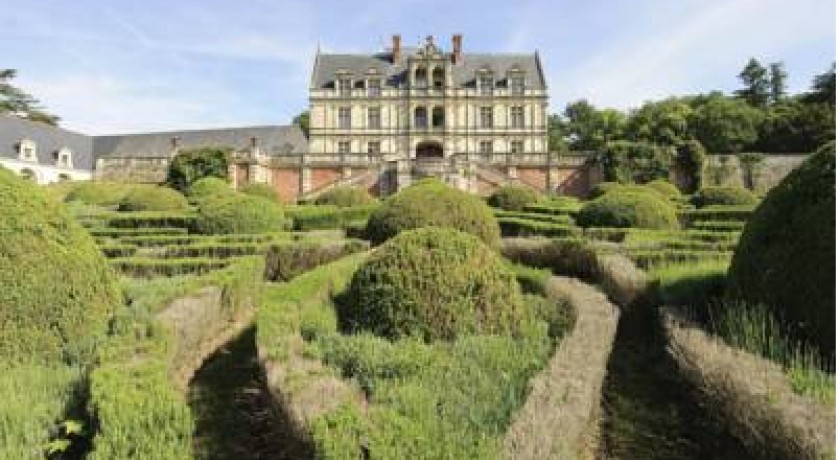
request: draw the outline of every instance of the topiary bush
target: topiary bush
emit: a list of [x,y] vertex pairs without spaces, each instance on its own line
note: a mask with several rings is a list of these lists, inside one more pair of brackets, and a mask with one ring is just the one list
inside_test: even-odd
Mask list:
[[612,192],[626,192],[648,194],[652,194],[659,198],[663,197],[661,193],[653,188],[642,185],[632,184],[625,184],[614,182],[602,182],[598,184],[590,191],[589,198],[592,199],[598,198]]
[[825,357],[833,356],[835,347],[835,152],[832,144],[817,152],[791,173],[778,185],[771,190],[747,223],[736,249],[729,272],[730,289],[734,295],[752,302],[766,304],[800,337],[817,346]]
[[376,201],[367,190],[359,187],[342,186],[333,188],[325,192],[316,198],[315,203],[319,205],[333,205],[339,207],[349,207],[366,205],[371,204]]
[[280,206],[262,198],[239,194],[226,196],[216,196],[202,200],[199,204],[195,227],[196,231],[203,234],[261,233],[283,231],[288,225]]
[[114,274],[88,234],[67,212],[63,206],[49,197],[43,190],[5,170],[0,170],[0,258],[0,359],[15,361],[63,362],[78,363],[90,359],[97,337],[105,333],[110,316],[121,300]]
[[674,198],[679,198],[681,195],[681,191],[675,185],[668,181],[663,179],[658,179],[643,185],[655,191],[661,195],[665,198],[669,199]]
[[692,197],[691,201],[695,206],[700,207],[715,205],[753,205],[759,201],[754,194],[745,188],[739,187],[715,186],[709,186],[701,189]]
[[529,205],[534,204],[541,200],[542,196],[536,191],[528,187],[512,185],[508,185],[499,188],[492,193],[488,200],[489,204],[494,207],[510,211],[523,211]]
[[119,211],[178,211],[188,209],[188,203],[185,197],[180,193],[168,187],[149,185],[137,185],[132,188],[122,199],[119,204]]
[[514,273],[504,265],[498,254],[484,244],[476,237],[453,229],[435,228],[422,228],[401,233],[378,248],[354,275],[346,292],[337,303],[340,321],[348,331],[369,331],[389,338],[418,337],[428,340],[441,339],[450,340],[467,333],[510,334],[518,331],[525,315],[525,306]]
[[620,191],[613,191],[585,204],[576,217],[578,225],[585,227],[609,227],[628,228],[626,227],[657,229],[679,229],[679,223],[674,207],[666,201],[649,192],[644,193]]
[[226,180],[216,177],[205,177],[194,182],[187,191],[187,196],[189,197],[189,201],[195,203],[205,198],[218,195],[229,195],[234,193],[234,191]]
[[259,183],[250,183],[240,188],[240,192],[247,195],[263,198],[276,203],[278,202],[277,194],[273,187],[267,184]]
[[132,185],[118,183],[96,182],[84,182],[74,186],[64,198],[64,202],[80,202],[93,205],[104,206],[114,206],[118,205],[127,193],[132,189]]
[[492,247],[498,247],[500,239],[500,231],[491,209],[478,197],[455,189],[437,181],[426,180],[416,184],[391,197],[370,216],[366,229],[367,236],[374,244],[378,244],[406,230],[430,226],[453,228],[475,235]]

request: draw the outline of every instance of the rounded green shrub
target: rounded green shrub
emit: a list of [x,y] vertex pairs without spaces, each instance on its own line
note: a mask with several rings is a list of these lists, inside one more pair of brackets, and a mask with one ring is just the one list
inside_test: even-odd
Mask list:
[[101,182],[84,182],[75,185],[66,195],[64,199],[65,202],[81,202],[87,204],[102,206],[117,206],[125,196],[133,187],[129,184]]
[[583,227],[608,227],[625,228],[629,227],[655,229],[679,229],[679,224],[674,207],[668,202],[649,192],[644,193],[620,191],[613,191],[587,203],[583,207],[577,214],[577,224]]
[[798,336],[819,347],[825,357],[833,356],[835,349],[835,228],[835,152],[832,144],[817,152],[791,173],[778,185],[771,190],[749,219],[737,246],[729,272],[732,294],[749,301],[769,305]]
[[286,228],[287,224],[280,206],[268,200],[257,197],[239,194],[233,194],[226,196],[216,196],[207,198],[199,203],[196,221],[196,231],[203,234],[258,233],[263,233],[280,231]]
[[115,276],[89,235],[68,213],[64,207],[36,186],[0,168],[0,285],[0,359],[16,361],[65,362],[83,362],[90,358],[97,338],[105,333],[110,316],[121,300]]
[[132,188],[122,199],[119,204],[119,211],[178,211],[187,209],[188,205],[186,198],[180,193],[173,189],[164,186],[144,185],[137,185]]
[[367,205],[376,201],[367,190],[359,187],[342,186],[333,188],[325,192],[316,198],[315,203],[319,205],[333,205],[339,207],[349,207]]
[[612,192],[631,192],[647,194],[654,194],[658,197],[663,196],[658,191],[653,189],[653,188],[642,185],[634,184],[624,184],[616,182],[601,182],[593,187],[588,198],[593,199],[598,198]]
[[646,182],[645,186],[655,191],[667,199],[680,197],[682,195],[680,190],[672,183],[666,180],[662,179],[658,179],[647,183]]
[[406,230],[430,226],[452,228],[466,232],[476,236],[492,247],[498,247],[500,240],[500,231],[492,210],[478,197],[455,189],[437,181],[423,181],[403,190],[389,199],[370,216],[366,229],[367,236],[373,243],[378,244]]
[[695,206],[700,207],[715,205],[755,205],[758,201],[754,194],[745,188],[739,187],[715,186],[703,187],[692,197],[691,201]]
[[261,183],[249,183],[240,188],[240,192],[247,195],[263,198],[276,203],[278,200],[277,193],[274,188],[267,184]]
[[212,196],[221,195],[230,195],[234,192],[229,183],[223,179],[210,176],[212,177],[205,177],[194,182],[187,191],[190,202],[196,203],[201,200]]
[[476,237],[453,229],[437,228],[422,228],[401,233],[378,248],[354,275],[347,290],[338,301],[339,318],[348,331],[369,331],[389,338],[420,337],[426,340],[453,339],[460,335],[472,333],[505,334],[518,332],[525,316],[525,305],[514,274],[503,263],[499,255]]
[[536,191],[528,187],[512,185],[508,185],[499,188],[490,195],[488,202],[491,206],[505,210],[512,211],[523,211],[527,205],[534,204],[541,200],[542,196]]

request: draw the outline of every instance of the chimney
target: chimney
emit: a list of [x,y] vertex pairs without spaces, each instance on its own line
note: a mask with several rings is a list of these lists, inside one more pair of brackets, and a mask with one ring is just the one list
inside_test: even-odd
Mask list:
[[250,140],[250,144],[252,149],[256,149],[258,146],[258,138],[256,137],[251,137]]
[[397,65],[401,57],[401,37],[398,33],[392,36],[392,64]]
[[176,136],[172,136],[174,137],[171,137],[171,146],[173,150],[177,150],[180,146],[180,137]]
[[461,61],[462,57],[462,44],[463,38],[462,34],[454,34],[452,37],[452,61],[454,65]]

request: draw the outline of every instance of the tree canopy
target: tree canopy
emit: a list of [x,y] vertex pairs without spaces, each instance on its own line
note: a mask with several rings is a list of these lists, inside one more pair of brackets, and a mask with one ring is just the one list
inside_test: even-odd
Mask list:
[[0,69],[0,114],[7,114],[16,116],[22,118],[45,123],[52,125],[56,125],[60,119],[58,116],[49,113],[42,107],[37,99],[23,90],[13,85],[11,81],[17,76],[17,71],[13,69]]

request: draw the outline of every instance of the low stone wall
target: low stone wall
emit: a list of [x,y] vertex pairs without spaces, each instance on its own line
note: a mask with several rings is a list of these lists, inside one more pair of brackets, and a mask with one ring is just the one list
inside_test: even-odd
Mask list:
[[741,440],[756,458],[789,459],[817,459],[834,458],[835,420],[834,405],[822,404],[793,392],[788,377],[778,365],[760,357],[731,347],[712,337],[685,319],[674,309],[662,308],[660,314],[668,342],[669,352],[674,358],[681,372],[697,389],[704,404],[728,430]]
[[600,291],[575,279],[563,277],[553,277],[546,285],[548,297],[554,299],[567,298],[578,312],[575,326],[561,341],[546,368],[531,380],[531,394],[517,413],[507,431],[504,442],[506,457],[514,459],[578,458],[588,450],[593,419],[597,419],[600,411],[601,389],[618,322],[619,311]]

